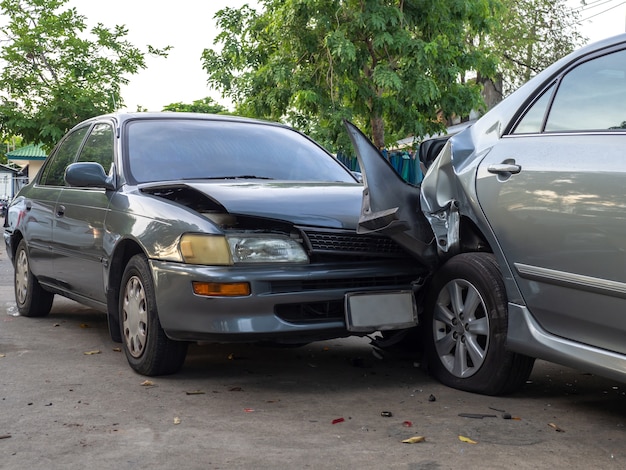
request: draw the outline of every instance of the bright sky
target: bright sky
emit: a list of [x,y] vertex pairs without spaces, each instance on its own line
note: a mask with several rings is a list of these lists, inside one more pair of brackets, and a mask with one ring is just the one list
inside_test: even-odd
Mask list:
[[208,76],[202,68],[201,55],[204,48],[212,48],[216,32],[214,17],[216,12],[225,7],[238,8],[246,4],[258,10],[257,0],[107,0],[103,1],[85,0],[69,0],[68,6],[75,7],[80,14],[87,17],[87,21],[90,26],[101,23],[110,28],[117,24],[126,26],[128,30],[127,38],[132,44],[145,50],[148,44],[158,48],[169,45],[173,47],[167,58],[147,57],[147,69],[130,77],[131,82],[121,90],[128,111],[135,111],[138,105],[151,111],[159,111],[166,105],[177,102],[190,103],[208,96],[230,108],[229,103],[221,98],[220,94],[211,90],[206,83]]
[[[157,47],[173,46],[168,58],[148,58],[147,69],[131,77],[131,83],[122,90],[127,109],[134,112],[138,105],[151,111],[159,111],[167,104],[178,102],[189,103],[208,96],[225,105],[230,106],[217,92],[211,90],[206,84],[207,75],[201,66],[201,54],[204,48],[212,48],[216,31],[214,17],[215,13],[226,6],[238,8],[245,4],[258,9],[257,0],[179,0],[175,2],[168,0],[70,0],[69,5],[76,7],[79,13],[86,16],[90,25],[100,22],[109,27],[119,24],[125,25],[129,31],[127,38],[136,46],[145,48],[147,44]],[[586,6],[581,7],[580,0],[566,0],[571,8],[581,8],[581,32],[592,42],[624,32],[626,23],[626,0],[586,0]]]

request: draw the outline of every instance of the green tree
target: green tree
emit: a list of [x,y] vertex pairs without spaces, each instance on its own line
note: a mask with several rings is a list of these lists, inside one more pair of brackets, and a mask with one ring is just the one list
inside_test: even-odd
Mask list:
[[495,63],[486,51],[473,47],[468,39],[488,32],[499,5],[498,0],[454,0],[437,2],[428,0],[262,0],[264,9],[261,14],[246,6],[239,9],[225,8],[216,14],[219,33],[215,41],[221,50],[204,49],[203,66],[209,77],[208,81],[235,103],[237,112],[256,117],[286,121],[338,150],[347,145],[341,123],[343,118],[349,118],[371,135],[375,144],[381,146],[408,135],[421,136],[442,130],[446,120],[454,116],[466,116],[481,105],[480,86],[465,77],[471,71],[478,71],[487,76],[493,75]]
[[210,97],[206,97],[199,100],[195,100],[190,104],[186,104],[179,102],[166,105],[161,111],[187,112],[203,113],[214,114],[223,114],[228,113],[227,108],[217,103]]
[[70,128],[81,120],[118,109],[123,104],[119,86],[128,83],[128,77],[146,67],[145,54],[166,56],[169,48],[156,49],[149,45],[146,53],[126,40],[127,31],[124,26],[106,27],[99,23],[88,32],[85,17],[79,14],[75,8],[64,8],[68,0],[1,0],[0,8],[8,23],[0,29],[2,44],[0,56],[3,66],[0,76],[0,124],[5,133],[22,135],[26,141],[42,143],[50,147]]
[[504,6],[501,18],[489,35],[484,47],[490,47],[499,60],[499,70],[502,80],[502,92],[506,96],[549,65],[581,46],[585,40],[578,30],[580,11],[569,6],[567,0],[503,0]]

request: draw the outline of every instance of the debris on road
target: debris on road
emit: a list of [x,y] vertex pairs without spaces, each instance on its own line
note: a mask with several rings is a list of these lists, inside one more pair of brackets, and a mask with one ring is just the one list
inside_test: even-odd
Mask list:
[[548,426],[552,428],[557,432],[565,432],[565,430],[561,428],[557,425],[554,423],[548,423]]
[[412,444],[416,443],[425,442],[426,440],[427,439],[423,436],[413,436],[413,437],[403,440],[402,439],[402,443]]
[[487,418],[491,418],[491,417],[495,418],[498,416],[494,414],[470,413],[459,413],[458,416],[466,418],[480,419]]
[[153,382],[149,380],[145,380],[139,385],[148,387],[150,386],[154,386],[154,382]]
[[460,441],[471,444],[477,444],[478,442],[471,439],[467,437],[459,435],[459,437],[458,435]]
[[94,350],[90,351],[87,351],[82,354],[86,355],[94,355],[101,354],[101,351],[99,350]]
[[382,411],[381,414],[382,417],[392,417],[393,415],[391,411]]
[[332,424],[334,424],[332,425],[344,422],[345,420],[342,416],[341,418],[337,418],[332,420]]

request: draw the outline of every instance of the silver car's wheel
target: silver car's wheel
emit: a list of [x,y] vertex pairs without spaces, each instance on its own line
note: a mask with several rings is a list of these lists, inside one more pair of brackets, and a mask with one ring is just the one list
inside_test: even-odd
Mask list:
[[508,351],[506,347],[508,323],[508,301],[502,276],[494,256],[487,253],[462,253],[448,260],[436,273],[427,288],[423,326],[425,351],[429,371],[444,384],[463,390],[494,395],[513,392],[525,383],[533,367],[535,359]]
[[130,366],[138,373],[151,376],[175,373],[180,369],[185,359],[187,350],[187,343],[169,339],[162,328],[159,320],[156,302],[156,298],[150,266],[145,256],[141,255],[134,255],[127,263],[122,279],[119,300],[119,321],[124,350]]
[[20,314],[27,317],[42,317],[48,315],[51,309],[55,295],[42,288],[37,279],[30,270],[30,263],[27,245],[24,239],[18,245],[15,255],[14,270],[14,288],[17,307]]
[[128,351],[132,357],[136,358],[140,357],[144,350],[146,344],[147,322],[147,306],[145,293],[143,285],[141,281],[137,276],[132,276],[127,283],[123,295],[122,313],[123,319],[123,337]]
[[432,324],[435,347],[442,363],[451,374],[459,378],[470,377],[478,371],[484,362],[489,344],[489,322],[484,301],[475,286],[465,280],[455,279],[446,284],[440,293],[436,302]]

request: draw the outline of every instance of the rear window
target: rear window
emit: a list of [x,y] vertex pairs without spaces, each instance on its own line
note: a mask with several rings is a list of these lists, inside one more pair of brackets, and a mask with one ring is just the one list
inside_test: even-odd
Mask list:
[[351,174],[332,157],[311,140],[292,130],[276,126],[250,123],[201,120],[159,120],[132,121],[127,128],[127,151],[129,168],[132,178],[138,183],[173,180],[239,178],[243,177],[298,181],[327,181],[356,182]]

